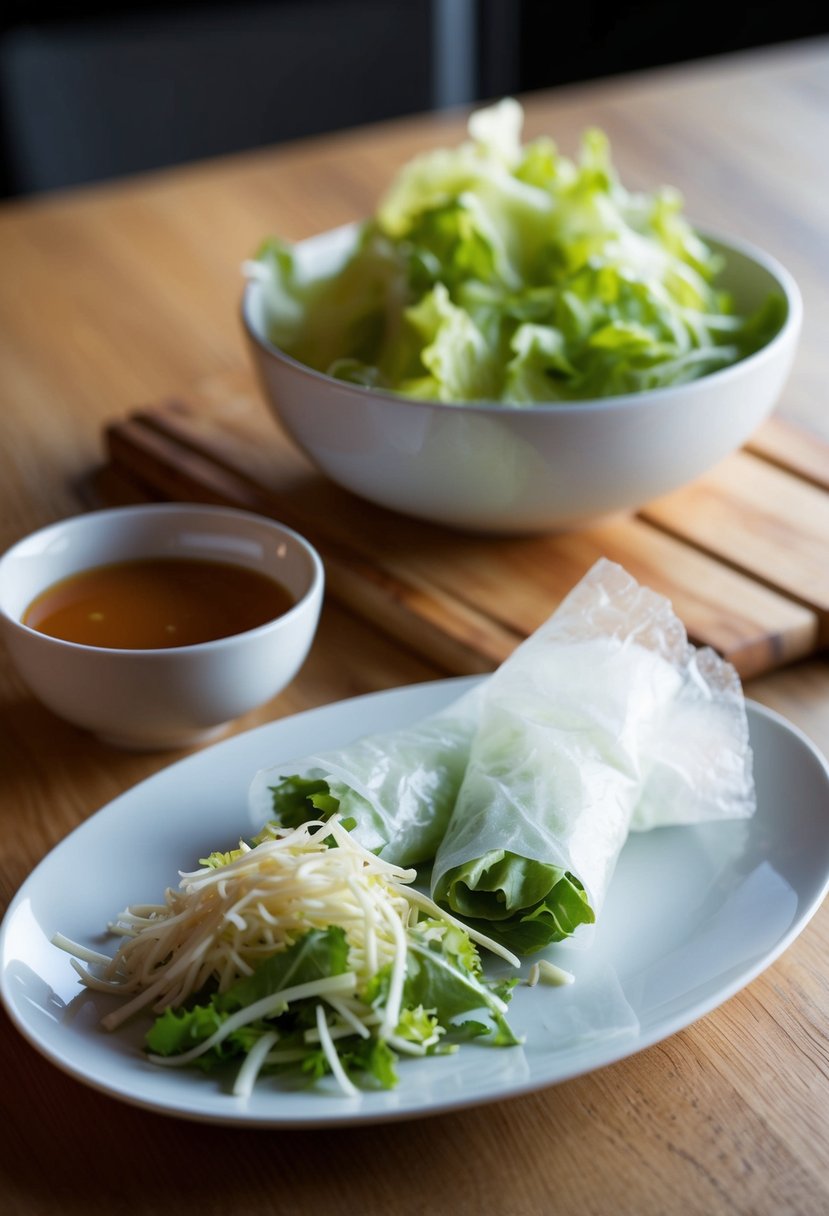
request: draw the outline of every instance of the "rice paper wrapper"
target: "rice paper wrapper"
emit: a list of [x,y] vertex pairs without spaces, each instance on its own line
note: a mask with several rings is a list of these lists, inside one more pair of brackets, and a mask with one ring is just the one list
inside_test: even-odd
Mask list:
[[352,833],[360,843],[394,865],[409,866],[432,861],[445,831],[465,772],[471,741],[477,722],[483,688],[480,684],[441,711],[403,729],[366,736],[342,748],[297,758],[257,772],[249,791],[249,811],[254,822],[262,824],[274,817],[273,787],[289,776],[324,780],[339,803],[339,812],[344,821],[353,820]]
[[431,888],[436,897],[444,896],[453,873],[493,851],[564,869],[583,885],[593,912],[598,914],[629,830],[751,815],[755,802],[747,724],[740,682],[733,668],[710,650],[695,650],[668,599],[638,584],[623,568],[602,558],[551,616],[485,683],[478,724],[458,798],[434,864]]

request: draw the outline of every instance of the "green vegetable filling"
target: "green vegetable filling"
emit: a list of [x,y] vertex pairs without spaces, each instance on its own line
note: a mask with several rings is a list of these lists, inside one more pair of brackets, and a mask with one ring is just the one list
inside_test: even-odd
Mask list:
[[595,917],[582,884],[571,874],[557,867],[526,859],[498,849],[446,873],[433,895],[472,927],[491,934],[516,953],[528,954],[571,936],[579,925],[594,923]]
[[283,827],[296,828],[311,820],[324,820],[337,813],[340,804],[339,799],[331,794],[328,782],[323,779],[304,778],[296,775],[282,778],[279,784],[271,787],[274,821]]
[[[477,949],[463,930],[439,920],[425,919],[408,931],[407,965],[401,1012],[394,1039],[415,1045],[416,1054],[439,1054],[451,1051],[464,1039],[484,1037],[495,1046],[519,1043],[503,1012],[514,982],[494,984],[484,980]],[[157,1056],[172,1057],[190,1051],[217,1033],[232,1014],[291,987],[349,971],[349,948],[343,928],[332,926],[324,930],[311,930],[291,947],[262,961],[251,976],[238,980],[223,993],[215,992],[182,1009],[165,1009],[146,1034],[146,1049]],[[236,1029],[191,1061],[193,1065],[206,1071],[244,1058],[265,1034],[277,1032],[272,1062],[265,1062],[263,1073],[297,1070],[314,1080],[331,1072],[326,1053],[306,1036],[316,1027],[316,1009],[321,997],[302,999]],[[399,1051],[373,1033],[365,1038],[356,1033],[337,1039],[337,1054],[346,1072],[385,1089],[396,1085]],[[385,1005],[392,969],[385,965],[375,975],[360,996],[368,1016]],[[477,1012],[478,1019],[465,1016]]]

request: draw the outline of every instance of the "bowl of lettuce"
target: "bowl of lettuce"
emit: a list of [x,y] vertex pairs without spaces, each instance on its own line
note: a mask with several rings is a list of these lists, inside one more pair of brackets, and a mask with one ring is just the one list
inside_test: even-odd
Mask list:
[[270,237],[247,264],[242,316],[254,366],[270,407],[289,436],[327,476],[347,489],[387,508],[454,527],[500,533],[566,529],[614,512],[627,511],[690,481],[742,444],[775,406],[794,358],[802,314],[800,291],[776,259],[742,241],[700,232],[686,218],[676,189],[633,194],[621,182],[602,131],[586,131],[577,158],[569,159],[546,137],[522,143],[523,110],[507,99],[472,114],[464,143],[420,156],[400,170],[372,218],[292,244]]

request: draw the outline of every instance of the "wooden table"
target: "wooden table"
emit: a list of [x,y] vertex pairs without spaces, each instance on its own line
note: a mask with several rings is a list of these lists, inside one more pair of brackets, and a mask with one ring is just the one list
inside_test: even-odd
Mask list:
[[[693,1027],[629,1060],[533,1096],[408,1124],[324,1133],[276,1134],[197,1126],[130,1108],[81,1086],[40,1059],[3,1018],[0,1027],[0,1209],[9,1216],[54,1213],[314,1213],[318,1212],[588,1214],[796,1213],[805,1216],[829,1210],[829,910],[823,909],[784,956],[744,991]],[[100,427],[136,405],[176,393],[218,395],[251,386],[237,314],[241,263],[268,231],[296,239],[367,213],[396,166],[418,151],[461,138],[464,116],[450,114],[408,120],[61,195],[9,203],[0,210],[0,463],[0,549],[36,527],[85,507],[79,484],[101,458]],[[682,188],[690,215],[702,226],[740,233],[777,255],[800,281],[807,311],[802,344],[779,412],[828,439],[826,324],[829,308],[829,42],[818,41],[528,97],[527,135],[549,132],[570,152],[587,124],[607,130],[625,183],[647,189],[665,180]],[[3,653],[0,657],[0,894],[3,908],[42,855],[101,805],[176,757],[115,752],[54,718],[30,697]],[[235,731],[357,693],[431,679],[444,673],[328,600],[313,654],[296,682],[275,701],[236,724]],[[749,683],[748,694],[784,713],[829,751],[829,666],[816,658]]]

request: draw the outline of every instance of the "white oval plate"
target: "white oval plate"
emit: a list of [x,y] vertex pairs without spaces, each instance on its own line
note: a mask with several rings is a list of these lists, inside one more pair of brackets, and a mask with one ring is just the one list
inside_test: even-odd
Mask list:
[[829,766],[806,737],[770,710],[748,703],[759,802],[752,821],[668,829],[632,836],[622,854],[590,950],[558,946],[547,954],[576,975],[576,983],[562,988],[517,986],[509,1021],[526,1039],[521,1047],[499,1048],[469,1042],[453,1056],[401,1061],[397,1089],[348,1098],[328,1086],[263,1077],[248,1101],[230,1096],[225,1079],[153,1066],[140,1053],[145,1022],[111,1035],[99,1030],[99,1018],[113,1000],[83,990],[66,954],[50,944],[56,932],[101,949],[106,923],[129,903],[155,899],[211,849],[230,847],[253,830],[245,809],[248,785],[257,768],[415,720],[447,703],[474,681],[446,680],[357,698],[269,724],[192,755],[124,793],[74,831],[39,864],[14,898],[0,929],[0,995],[18,1029],[45,1057],[79,1080],[127,1103],[185,1118],[219,1123],[278,1127],[323,1126],[417,1117],[520,1095],[612,1063],[679,1031],[732,996],[777,958],[815,914],[829,886]]

